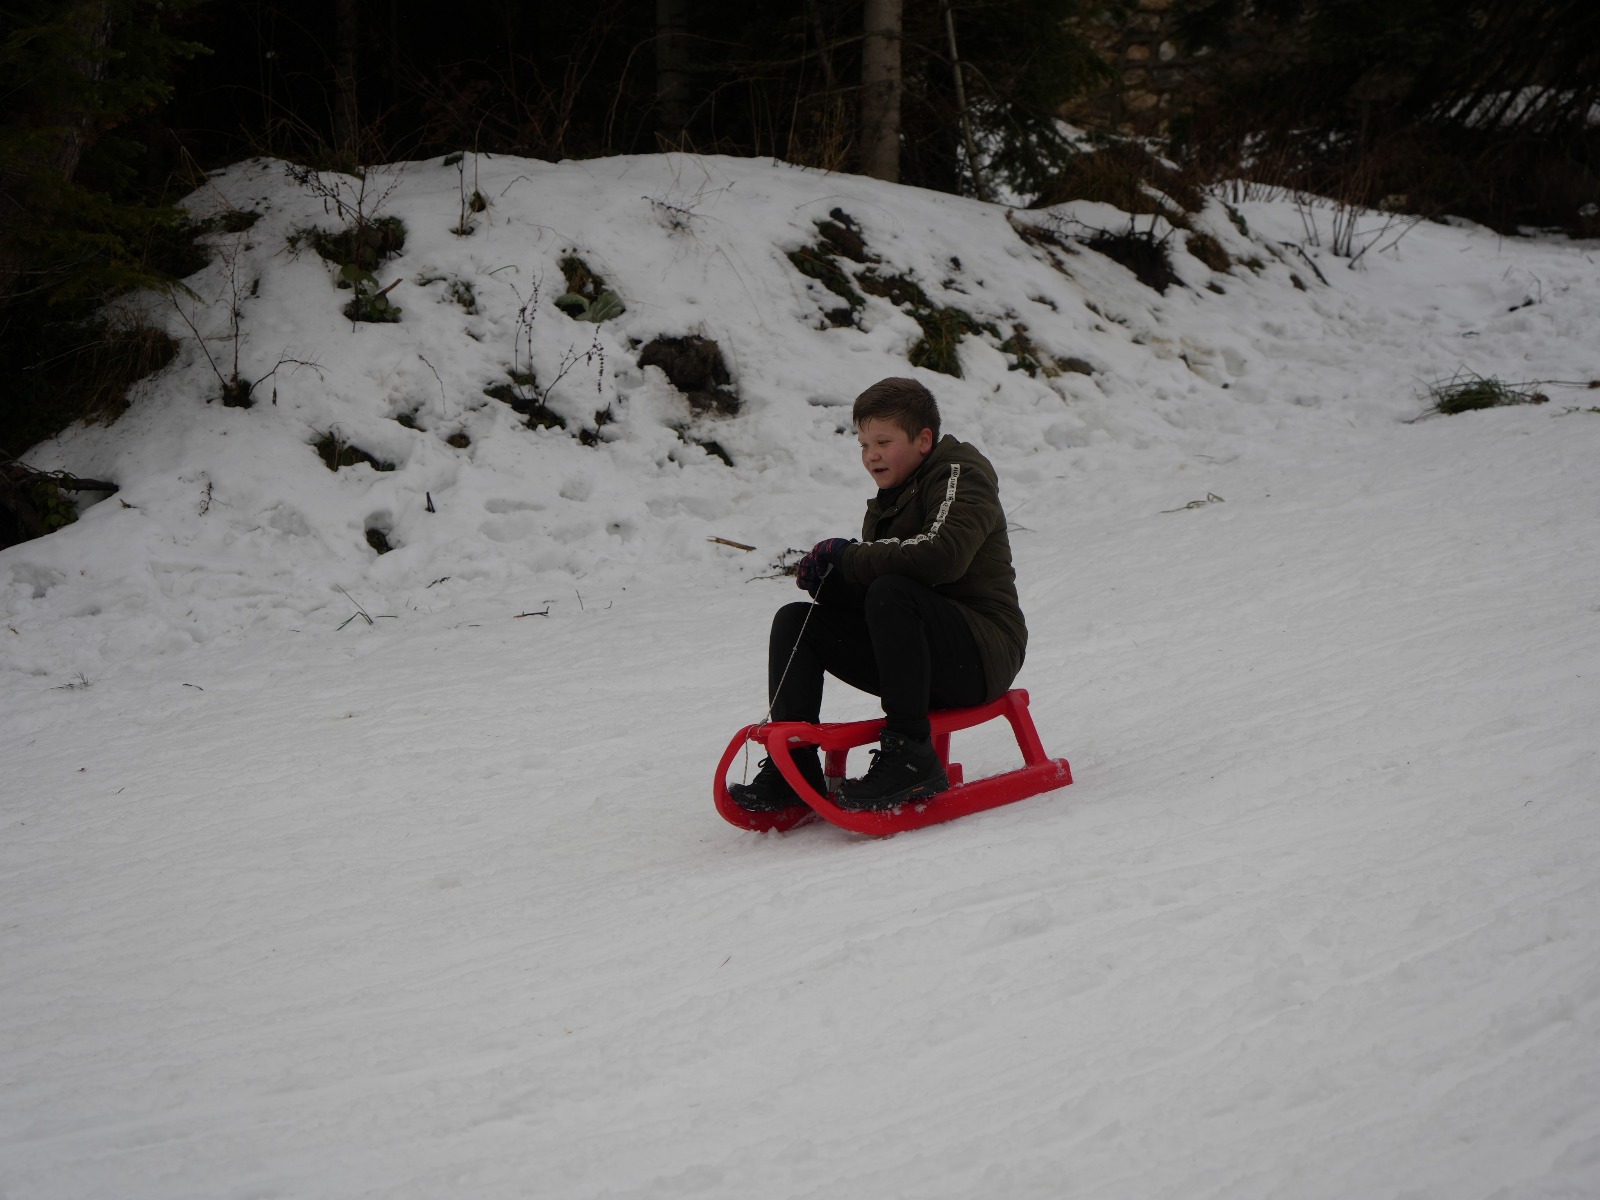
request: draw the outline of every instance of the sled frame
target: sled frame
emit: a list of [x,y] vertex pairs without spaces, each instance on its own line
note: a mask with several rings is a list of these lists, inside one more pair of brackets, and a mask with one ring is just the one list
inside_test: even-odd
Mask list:
[[[824,775],[831,780],[845,778],[849,749],[879,741],[884,719],[826,723],[783,721],[748,725],[733,736],[718,766],[713,783],[717,811],[731,824],[754,831],[785,831],[820,819],[853,832],[879,837],[926,826],[1014,802],[1073,783],[1068,759],[1047,756],[1029,712],[1027,690],[1013,689],[999,698],[981,706],[935,711],[929,714],[933,744],[952,784],[948,790],[926,799],[909,801],[891,810],[858,811],[842,808],[811,788],[792,758],[794,749],[817,745],[824,753]],[[750,742],[758,743],[804,802],[775,812],[750,812],[738,806],[727,790],[726,775],[737,754]],[[1010,724],[1025,765],[1010,771],[966,783],[961,765],[950,761],[950,734],[1002,717]]]

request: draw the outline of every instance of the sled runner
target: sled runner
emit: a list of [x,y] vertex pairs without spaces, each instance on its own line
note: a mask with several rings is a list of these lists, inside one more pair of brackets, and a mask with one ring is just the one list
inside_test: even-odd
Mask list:
[[[790,829],[820,818],[853,832],[881,836],[926,826],[1013,802],[1072,783],[1069,761],[1047,757],[1029,713],[1027,691],[1015,688],[993,702],[975,707],[930,712],[934,748],[945,765],[951,788],[930,798],[906,802],[897,808],[872,811],[845,810],[812,789],[792,759],[793,747],[815,745],[824,752],[824,775],[831,779],[843,778],[849,749],[878,741],[883,719],[831,723],[775,722],[746,726],[733,737],[718,766],[714,782],[715,803],[722,816],[735,826],[758,831]],[[726,775],[737,754],[749,742],[757,742],[805,803],[774,812],[751,812],[739,807],[727,790]],[[965,783],[960,764],[949,762],[950,735],[999,717],[1008,720],[1025,762],[1022,768]]]

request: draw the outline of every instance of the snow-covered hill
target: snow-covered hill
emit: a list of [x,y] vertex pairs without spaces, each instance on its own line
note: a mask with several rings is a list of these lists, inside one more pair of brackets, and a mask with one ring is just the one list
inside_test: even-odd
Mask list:
[[[1211,203],[1168,241],[1180,283],[1159,294],[1083,241],[1130,218],[1089,203],[1038,214],[769,163],[672,157],[547,164],[472,157],[371,172],[364,205],[405,223],[405,249],[375,270],[401,322],[356,325],[304,230],[337,226],[321,198],[268,161],[235,166],[191,199],[196,213],[260,212],[160,315],[184,350],[114,427],[73,429],[29,457],[122,486],[62,533],[0,552],[0,1196],[445,1196],[1585,1197],[1600,1194],[1600,755],[1600,498],[1596,246],[1362,216],[1359,263],[1329,255],[1333,210],[1284,200]],[[1071,789],[884,842],[817,828],[759,838],[719,821],[709,773],[732,730],[760,716],[767,617],[797,592],[774,568],[784,550],[855,529],[870,483],[856,462],[847,403],[876,378],[914,372],[935,390],[948,426],[1000,467],[1032,639],[1023,675],[1047,749],[1073,760]],[[738,415],[695,405],[640,353],[657,337],[714,339]],[[1428,384],[1465,373],[1540,384],[1548,403],[1416,422]],[[921,309],[966,313],[960,379],[908,366]],[[556,309],[569,256],[604,278],[627,311],[595,325]],[[844,327],[828,317],[846,303],[790,257],[811,249],[847,275],[862,302]],[[970,776],[1010,765],[1001,737],[956,739]],[[249,408],[227,408],[190,323],[223,373],[262,381]],[[523,407],[540,392],[566,428],[537,428],[490,386]],[[836,688],[828,716],[871,716],[875,702]],[[315,444],[377,459],[330,471]]]

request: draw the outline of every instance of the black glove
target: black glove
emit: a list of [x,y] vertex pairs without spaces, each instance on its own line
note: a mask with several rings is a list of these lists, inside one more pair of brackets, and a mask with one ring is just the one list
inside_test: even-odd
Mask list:
[[829,538],[818,543],[798,563],[796,569],[797,585],[815,597],[824,577],[841,563],[845,548],[853,543],[853,539]]

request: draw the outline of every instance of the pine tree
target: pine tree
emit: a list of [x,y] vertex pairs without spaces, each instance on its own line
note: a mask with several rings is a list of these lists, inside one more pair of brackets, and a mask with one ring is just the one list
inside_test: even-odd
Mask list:
[[0,368],[7,378],[6,409],[0,413],[0,446],[17,451],[81,414],[85,388],[61,388],[45,381],[64,361],[102,357],[92,343],[100,335],[85,324],[96,306],[121,290],[163,282],[168,278],[149,264],[150,238],[177,223],[175,210],[139,193],[137,168],[144,148],[124,133],[129,122],[167,97],[172,61],[201,49],[169,32],[168,22],[200,0],[15,0],[0,13],[0,77],[8,81],[0,100]]
[[143,278],[133,241],[152,223],[170,219],[170,212],[126,198],[141,146],[118,133],[129,120],[166,99],[171,59],[200,49],[167,33],[164,22],[198,0],[28,0],[7,6],[0,29],[0,73],[11,82],[0,102],[0,305],[27,294],[62,300],[92,293],[107,294]]

